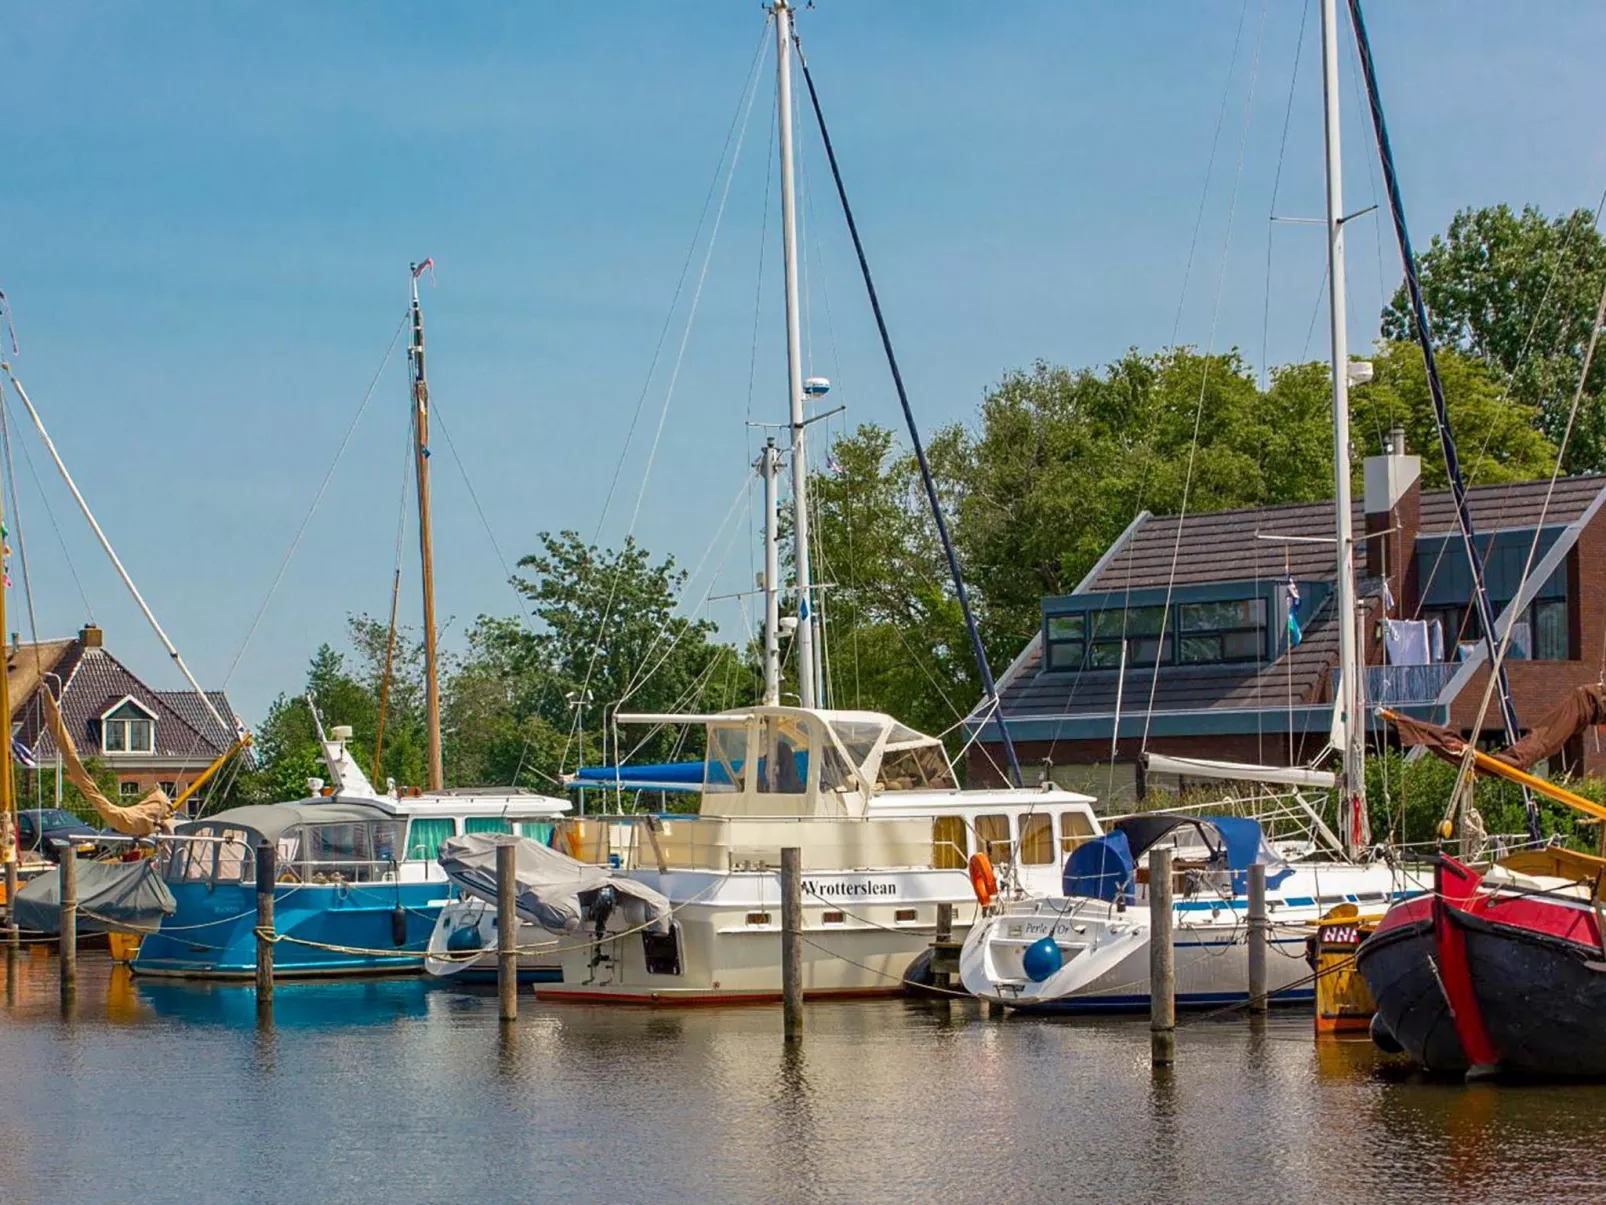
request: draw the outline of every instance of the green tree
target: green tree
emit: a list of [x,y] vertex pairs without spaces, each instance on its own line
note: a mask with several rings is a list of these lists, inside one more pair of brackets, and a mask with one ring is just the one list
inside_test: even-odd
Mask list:
[[[1555,467],[1556,447],[1539,428],[1539,409],[1510,395],[1488,362],[1450,350],[1436,355],[1463,474],[1470,484],[1494,484],[1548,477]],[[1424,488],[1442,488],[1448,484],[1434,409],[1419,348],[1413,343],[1384,343],[1373,356],[1374,380],[1352,389],[1352,430],[1357,445],[1370,446],[1374,455],[1381,436],[1394,426],[1404,427],[1408,449],[1421,455]]]
[[[1579,209],[1553,220],[1531,205],[1517,213],[1505,204],[1457,212],[1444,235],[1436,235],[1418,260],[1433,339],[1439,347],[1453,348],[1486,361],[1515,398],[1538,411],[1540,428],[1554,444],[1562,437],[1606,275],[1606,244],[1589,209]],[[1606,386],[1606,357],[1597,357],[1591,368],[1578,423],[1569,442],[1565,470],[1574,473],[1606,469],[1606,417],[1602,408],[1602,391]],[[1414,340],[1415,326],[1403,284],[1383,313],[1383,334],[1392,341]]]

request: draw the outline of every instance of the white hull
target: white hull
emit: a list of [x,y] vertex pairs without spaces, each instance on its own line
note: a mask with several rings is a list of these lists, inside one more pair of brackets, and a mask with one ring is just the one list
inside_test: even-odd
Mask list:
[[[641,932],[610,936],[599,944],[565,940],[562,983],[538,987],[537,994],[544,999],[645,1003],[728,1003],[773,1001],[781,998],[781,882],[776,871],[717,872],[673,871],[666,874],[638,870],[634,876],[668,896],[674,907],[675,943],[657,947],[658,961],[648,968],[649,943]],[[864,996],[902,992],[904,976],[933,942],[939,902],[954,905],[954,939],[963,938],[979,911],[965,871],[914,868],[882,871],[805,871],[804,876],[803,984],[806,997]]]
[[[1015,901],[1002,905],[971,928],[961,953],[960,970],[964,988],[979,997],[1026,1011],[1113,1011],[1146,1009],[1149,1004],[1149,907],[1146,898],[1124,908],[1103,900],[1063,896]],[[1333,907],[1346,902],[1374,908],[1430,888],[1432,880],[1384,867],[1304,864],[1267,894],[1270,946],[1267,961],[1267,987],[1275,1002],[1307,1001],[1314,995],[1304,949],[1315,922]],[[1248,1000],[1247,899],[1205,892],[1175,901],[1172,914],[1176,1001],[1181,1008],[1220,1005]],[[1064,965],[1039,983],[1028,977],[1022,961],[1028,947],[1052,933]]]
[[[452,901],[442,909],[431,936],[424,963],[426,974],[437,977],[450,977],[471,974],[477,977],[498,972],[498,930],[496,905],[471,897]],[[560,940],[534,925],[520,921],[516,942],[522,952],[517,960],[520,979],[550,979],[559,976],[561,964],[555,949]],[[486,952],[470,958],[466,949],[452,950],[453,935],[472,930],[472,938],[460,936],[457,940],[472,949]]]

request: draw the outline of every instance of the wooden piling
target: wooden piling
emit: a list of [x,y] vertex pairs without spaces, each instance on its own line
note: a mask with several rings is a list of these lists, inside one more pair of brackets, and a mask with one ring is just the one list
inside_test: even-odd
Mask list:
[[789,1043],[801,1041],[803,1028],[802,935],[802,903],[801,850],[795,846],[781,849],[782,923],[781,967],[782,975],[784,1040]]
[[496,869],[497,877],[498,983],[499,1019],[509,1023],[517,1018],[518,924],[516,909],[516,844],[510,840],[497,846]]
[[273,938],[275,934],[274,893],[277,876],[276,861],[276,845],[269,841],[261,841],[256,848],[256,983],[258,1012],[271,1009],[274,989],[274,945]]
[[64,994],[75,990],[77,975],[77,882],[76,851],[71,842],[62,842],[58,844],[60,886],[59,917],[60,984]]
[[7,936],[6,943],[9,950],[15,951],[20,948],[20,933],[15,914],[15,900],[19,890],[18,867],[15,857],[15,850],[10,850],[5,865],[5,887],[7,906]]
[[952,968],[957,959],[957,951],[953,949],[952,929],[954,905],[950,902],[940,902],[937,906],[932,959],[933,984],[940,990],[947,991],[952,989]]
[[1266,895],[1266,867],[1262,864],[1253,864],[1248,869],[1248,980],[1249,1010],[1251,1014],[1264,1014],[1267,1010],[1267,962],[1269,931]]
[[1172,899],[1172,851],[1168,848],[1154,848],[1149,853],[1148,882],[1150,913],[1150,1000],[1151,1058],[1153,1066],[1170,1066],[1175,1060],[1175,998]]

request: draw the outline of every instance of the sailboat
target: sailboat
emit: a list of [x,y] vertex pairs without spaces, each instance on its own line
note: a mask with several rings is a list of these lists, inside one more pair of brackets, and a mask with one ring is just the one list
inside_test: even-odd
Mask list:
[[[757,1002],[781,999],[781,851],[798,849],[802,871],[803,987],[805,998],[897,994],[930,950],[943,911],[951,908],[953,936],[961,936],[979,910],[971,863],[977,857],[1045,890],[1058,873],[1063,850],[1100,834],[1092,798],[1056,788],[962,791],[942,742],[879,712],[823,707],[809,559],[805,398],[821,384],[804,380],[799,323],[791,90],[792,4],[776,0],[768,15],[775,22],[785,293],[796,617],[781,618],[775,487],[781,454],[772,444],[758,461],[767,496],[763,702],[713,713],[618,714],[616,723],[700,729],[705,756],[690,764],[589,767],[575,772],[573,786],[597,792],[682,791],[701,797],[696,815],[594,814],[566,821],[563,836],[575,863],[555,873],[551,857],[530,857],[519,877],[520,948],[555,948],[562,965],[561,982],[536,985],[537,997],[565,1001],[670,1004]],[[463,922],[456,951],[447,915],[436,932],[442,967],[489,941],[483,905],[492,892],[472,866],[484,853],[461,841],[448,852],[461,886],[479,899],[452,906]],[[664,906],[639,920],[624,917],[623,896],[581,863],[627,877]],[[798,702],[781,700],[780,641],[783,629],[795,632]]]
[[[960,971],[965,988],[978,996],[1024,1011],[1110,1011],[1148,1008],[1149,882],[1137,862],[1148,850],[1169,845],[1175,859],[1173,920],[1178,1007],[1209,1006],[1248,1000],[1247,869],[1256,862],[1267,867],[1267,913],[1272,926],[1271,948],[1290,957],[1267,959],[1267,990],[1276,1003],[1308,1002],[1315,995],[1308,969],[1298,954],[1310,926],[1338,904],[1377,908],[1424,891],[1424,879],[1380,862],[1357,862],[1370,842],[1365,803],[1363,698],[1354,575],[1348,390],[1351,376],[1346,325],[1336,0],[1321,0],[1322,24],[1331,371],[1334,435],[1336,594],[1340,649],[1332,743],[1342,758],[1336,776],[1326,776],[1339,798],[1338,861],[1304,859],[1286,864],[1269,846],[1255,820],[1143,814],[1115,822],[1109,835],[1078,849],[1067,862],[1060,890],[1049,897],[1003,899],[972,929],[961,952]],[[1257,767],[1197,766],[1216,777],[1255,778]],[[1319,771],[1268,771],[1285,783],[1291,773],[1316,782]],[[1169,768],[1196,773],[1196,763],[1171,758]]]
[[139,975],[243,979],[255,974],[256,847],[265,843],[276,847],[274,975],[278,978],[420,973],[439,913],[452,892],[437,855],[447,840],[473,833],[515,833],[546,842],[571,807],[569,801],[516,789],[449,790],[444,786],[436,638],[429,469],[429,401],[418,283],[429,261],[411,266],[409,365],[423,601],[428,779],[427,789],[377,788],[352,754],[350,727],[336,726],[326,731],[315,699],[308,697],[327,778],[310,778],[303,799],[228,809],[180,827],[164,845],[163,875],[177,908],[143,943],[132,968]]

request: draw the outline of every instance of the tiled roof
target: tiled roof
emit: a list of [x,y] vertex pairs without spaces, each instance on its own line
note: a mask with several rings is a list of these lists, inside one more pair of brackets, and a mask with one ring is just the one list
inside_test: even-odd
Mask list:
[[[41,649],[59,649],[54,669],[45,671],[65,684],[61,707],[65,724],[84,756],[100,754],[100,717],[125,697],[130,697],[155,716],[156,758],[181,758],[200,767],[221,754],[234,740],[234,732],[221,730],[193,692],[161,691],[150,688],[103,647],[85,647],[79,640],[41,642]],[[9,682],[21,685],[24,676],[34,678],[30,689],[13,694],[13,721],[20,723],[18,738],[40,758],[53,757],[56,747],[45,725],[31,645],[23,645],[8,657]],[[222,692],[209,692],[209,696],[227,720],[235,715]]]
[[[1333,580],[1333,544],[1263,539],[1260,535],[1290,535],[1331,539],[1335,526],[1332,501],[1191,514],[1180,520],[1175,516],[1152,517],[1144,521],[1089,587],[1089,591],[1113,591],[1223,581],[1280,579],[1290,573],[1302,580]],[[1497,530],[1530,526],[1539,520],[1549,481],[1477,487],[1467,492],[1474,527],[1480,536]],[[1596,475],[1559,479],[1544,518],[1547,525],[1572,523],[1606,485],[1606,476]],[[1446,489],[1422,492],[1419,535],[1445,534],[1457,531],[1452,493]],[[1356,529],[1362,528],[1362,505],[1357,500],[1353,510]]]

